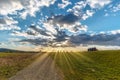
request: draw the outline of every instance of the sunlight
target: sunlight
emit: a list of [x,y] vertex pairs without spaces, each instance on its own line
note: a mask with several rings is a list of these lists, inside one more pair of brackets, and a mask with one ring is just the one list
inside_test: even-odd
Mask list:
[[45,47],[39,50],[42,50],[40,51],[47,52],[77,52],[86,51],[88,49],[85,47]]
[[[81,75],[77,74],[81,72],[77,72],[75,69],[76,67],[82,64],[85,65],[83,64],[88,64],[85,62],[93,62],[92,59],[91,59],[81,52],[69,52],[68,50],[68,52],[62,48],[63,49],[59,48],[58,51],[59,52],[51,52],[51,57],[52,55],[53,59],[60,68],[62,69],[64,74],[67,74],[65,73],[64,72],[70,73],[68,74],[72,74],[70,75],[75,77],[72,78],[79,76]],[[61,50],[63,51],[60,51]]]

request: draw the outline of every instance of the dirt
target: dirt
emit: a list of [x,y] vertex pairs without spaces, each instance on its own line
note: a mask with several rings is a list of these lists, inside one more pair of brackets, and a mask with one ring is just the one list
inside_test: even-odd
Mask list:
[[56,66],[54,62],[54,60],[52,60],[52,59],[49,55],[49,53],[46,53],[42,54],[39,58],[26,68],[19,72],[14,76],[7,80],[64,80],[64,76],[63,75],[60,71]]

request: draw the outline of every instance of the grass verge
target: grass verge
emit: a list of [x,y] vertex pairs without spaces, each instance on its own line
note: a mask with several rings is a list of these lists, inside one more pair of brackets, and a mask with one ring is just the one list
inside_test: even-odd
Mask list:
[[80,52],[76,53],[72,52],[57,52],[51,53],[51,57],[53,58],[56,63],[56,65],[60,68],[63,73],[65,77],[65,80],[120,80],[120,51],[97,51],[93,52]]
[[6,80],[17,73],[17,72],[21,70],[25,67],[29,65],[31,63],[36,59],[35,53],[0,53],[0,80]]

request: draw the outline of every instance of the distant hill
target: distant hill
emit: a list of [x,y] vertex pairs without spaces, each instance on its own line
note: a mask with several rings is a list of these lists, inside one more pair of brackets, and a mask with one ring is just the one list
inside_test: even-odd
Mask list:
[[24,51],[11,49],[4,48],[0,48],[0,52],[13,52],[24,53],[22,52],[29,53],[36,53],[38,52],[32,51]]

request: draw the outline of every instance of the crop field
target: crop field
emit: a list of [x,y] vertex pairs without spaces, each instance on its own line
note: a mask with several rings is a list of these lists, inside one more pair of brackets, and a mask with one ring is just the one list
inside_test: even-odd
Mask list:
[[94,52],[58,52],[50,53],[53,55],[51,55],[54,60],[56,63],[56,64],[60,69],[63,73],[65,78],[63,79],[66,80],[120,80],[120,51],[96,51]]
[[32,62],[32,60],[36,59],[35,58],[34,55],[36,54],[30,53],[0,53],[0,80],[6,80],[10,77],[14,75],[19,71],[21,70]]

